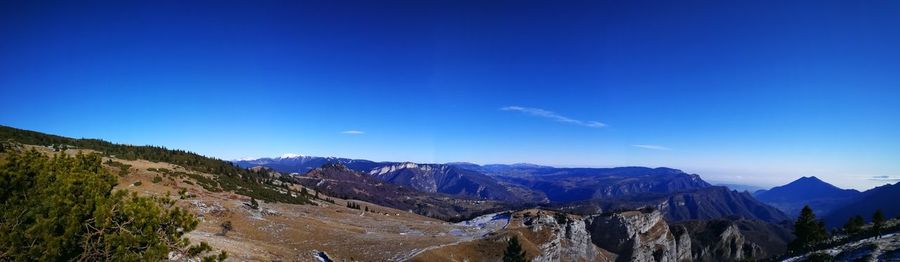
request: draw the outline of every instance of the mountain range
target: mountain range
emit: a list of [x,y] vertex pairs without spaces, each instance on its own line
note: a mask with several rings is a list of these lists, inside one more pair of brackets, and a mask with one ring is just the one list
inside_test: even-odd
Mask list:
[[[732,217],[737,217],[777,223],[789,219],[781,211],[756,200],[749,193],[730,190],[724,187],[712,186],[696,174],[689,174],[677,169],[665,168],[630,167],[606,168],[560,168],[530,164],[499,164],[481,165],[469,163],[422,164],[409,162],[376,162],[367,160],[327,157],[294,156],[233,161],[236,165],[247,168],[258,166],[263,166],[283,172],[291,172],[300,181],[307,181],[320,176],[321,170],[337,165],[356,173],[346,181],[345,186],[358,183],[398,186],[422,193],[437,194],[463,199],[477,199],[500,203],[511,203],[549,207],[587,214],[598,213],[606,211],[652,207],[660,209],[666,218],[675,221]],[[468,209],[462,214],[421,210],[398,203],[378,202],[392,207],[401,209],[420,210],[426,214],[459,216],[465,214],[478,214]],[[328,185],[332,188],[340,188],[332,179],[325,182],[316,180],[318,185]],[[368,190],[357,188],[352,190],[344,188],[340,192],[366,192]],[[370,201],[375,201],[366,196],[356,193],[358,197]]]
[[[503,164],[380,162],[356,159],[287,155],[280,157],[227,162],[186,151],[149,146],[121,145],[94,139],[75,139],[0,126],[0,160],[12,152],[30,151],[48,155],[101,153],[103,169],[117,173],[117,186],[141,194],[157,196],[180,192],[174,201],[200,218],[200,227],[189,237],[207,240],[214,248],[228,251],[239,260],[296,260],[341,261],[362,258],[380,261],[445,261],[451,258],[500,260],[509,237],[518,236],[530,259],[545,261],[731,261],[764,259],[782,254],[790,238],[791,218],[779,209],[809,205],[831,227],[838,226],[857,213],[870,220],[873,211],[880,209],[890,218],[899,214],[894,201],[900,197],[900,184],[888,185],[863,192],[840,189],[812,176],[755,195],[708,184],[698,175],[666,167],[562,168],[529,164]],[[230,233],[220,231],[227,221]]]
[[842,189],[828,183],[816,177],[812,176],[798,179],[787,184],[767,190],[761,190],[754,193],[756,198],[783,211],[792,218],[797,216],[804,206],[809,206],[819,218],[823,219],[829,228],[839,227],[848,221],[851,216],[860,215],[870,221],[873,213],[877,210],[881,210],[885,216],[889,218],[900,215],[900,205],[894,204],[900,197],[900,183],[884,185],[862,192],[851,189]]

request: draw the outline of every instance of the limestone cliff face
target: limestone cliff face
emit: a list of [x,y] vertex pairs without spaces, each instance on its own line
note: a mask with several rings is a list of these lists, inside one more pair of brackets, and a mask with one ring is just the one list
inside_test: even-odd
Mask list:
[[692,251],[691,246],[692,243],[691,238],[687,230],[684,226],[679,225],[675,226],[670,226],[671,230],[676,239],[676,247],[677,251],[676,260],[679,261],[693,261]]
[[707,261],[735,261],[763,257],[764,253],[760,247],[754,243],[748,241],[736,226],[732,224],[727,227],[720,233],[715,241],[698,249],[696,256],[696,260]]
[[510,225],[510,229],[520,228],[528,230],[527,234],[529,241],[535,244],[539,254],[531,260],[536,262],[547,261],[609,261],[604,252],[592,243],[590,234],[586,229],[584,221],[576,217],[542,210],[535,210],[517,214]]
[[[597,215],[586,218],[586,226],[591,235],[592,242],[599,247],[617,254],[616,261],[647,261],[670,262],[690,260],[690,241],[685,241],[687,232],[682,232],[677,239],[663,219],[662,213],[655,211],[629,211],[607,215]],[[683,240],[680,244],[678,240]]]
[[[692,261],[691,238],[683,226],[675,228],[674,234],[659,211],[632,211],[583,217],[544,210],[532,209],[513,213],[506,227],[481,239],[427,252],[413,261],[501,261],[508,239],[517,236],[529,260],[542,262],[557,261],[598,261],[605,262],[618,261],[663,262]],[[453,255],[454,259],[442,260],[437,258]]]
[[[758,221],[745,221],[712,220],[708,221],[693,221],[679,224],[673,227],[684,227],[690,234],[693,250],[693,261],[731,261],[752,260],[764,258],[781,252],[771,246],[783,246],[786,241],[782,236],[784,230],[768,229],[775,227]],[[763,247],[758,243],[769,244]],[[773,245],[772,243],[783,243]]]

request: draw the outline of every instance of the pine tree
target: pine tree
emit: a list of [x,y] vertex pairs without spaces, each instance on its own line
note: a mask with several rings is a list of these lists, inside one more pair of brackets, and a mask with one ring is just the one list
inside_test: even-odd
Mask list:
[[503,257],[503,262],[523,262],[527,261],[525,256],[525,252],[522,249],[517,237],[514,236],[508,240],[508,245]]
[[809,206],[805,206],[802,210],[794,225],[794,234],[797,238],[788,245],[791,250],[801,250],[809,248],[818,243],[827,239],[827,232],[825,229],[824,222],[817,220],[812,210]]
[[251,198],[250,203],[250,207],[253,209],[258,209],[259,207],[259,203],[254,199],[256,198]]
[[[213,249],[204,243],[193,245],[183,236],[194,229],[198,223],[191,213],[177,207],[169,197],[142,197],[126,190],[113,190],[118,179],[101,166],[101,158],[98,154],[69,156],[63,154],[50,158],[32,150],[24,153],[14,152],[9,154],[0,168],[0,213],[0,261],[158,261],[166,259],[170,252],[196,258]],[[206,260],[224,259],[227,255],[223,253],[202,258]]]
[[849,235],[852,235],[860,232],[862,227],[865,223],[864,219],[861,215],[858,215],[851,217],[848,221],[843,227],[844,232]]
[[882,229],[883,229],[885,220],[885,217],[880,209],[877,209],[873,215],[872,222],[872,230],[876,233],[876,237],[880,238]]

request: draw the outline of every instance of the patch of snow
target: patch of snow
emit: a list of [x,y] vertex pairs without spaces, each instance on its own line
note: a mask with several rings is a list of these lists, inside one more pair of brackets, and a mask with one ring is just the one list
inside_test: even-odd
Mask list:
[[303,155],[291,153],[285,153],[280,157],[281,159],[290,158],[299,158],[304,157]]
[[331,260],[327,253],[323,251],[313,250],[313,255],[317,262],[331,262],[334,260]]

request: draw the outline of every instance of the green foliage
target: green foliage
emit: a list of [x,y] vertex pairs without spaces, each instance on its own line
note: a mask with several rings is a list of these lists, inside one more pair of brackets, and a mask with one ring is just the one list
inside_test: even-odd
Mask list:
[[517,237],[515,236],[508,240],[508,244],[506,249],[504,253],[503,260],[505,262],[523,262],[527,261],[526,256],[525,258],[525,253],[522,249]]
[[118,176],[123,177],[127,176],[129,172],[129,170],[132,166],[130,165],[115,161],[111,160],[107,160],[105,163],[110,166],[116,167],[119,168],[118,175]]
[[182,150],[174,150],[156,146],[140,146],[116,144],[96,139],[74,139],[4,126],[0,126],[0,141],[12,141],[24,144],[48,146],[59,145],[69,145],[79,148],[91,149],[102,152],[107,156],[128,160],[142,159],[157,162],[164,162],[182,166],[191,171],[218,175],[213,180],[198,174],[179,172],[172,172],[163,168],[155,169],[151,168],[147,170],[163,173],[167,175],[179,177],[183,175],[193,178],[208,191],[217,192],[224,190],[270,202],[279,202],[297,204],[311,204],[308,198],[302,195],[295,197],[276,189],[273,185],[266,184],[268,175],[264,169],[257,172],[238,167],[229,162]]
[[251,198],[250,203],[250,207],[254,209],[258,209],[259,207],[259,203],[253,198]]
[[789,249],[794,250],[800,250],[807,249],[827,239],[828,235],[823,221],[817,220],[812,210],[809,206],[805,206],[801,211],[801,213],[796,221],[794,225],[794,234],[797,238],[789,244]]
[[820,252],[814,252],[816,253],[812,253],[807,256],[807,261],[812,262],[827,262],[834,261],[834,258],[830,255],[826,253]]
[[[170,251],[182,254],[193,246],[183,235],[196,227],[198,221],[189,213],[174,206],[174,202],[166,198],[155,198],[141,197],[124,190],[112,191],[117,179],[102,168],[100,156],[95,154],[70,157],[63,154],[51,158],[31,149],[27,152],[11,152],[0,170],[0,239],[0,261],[61,260],[116,261],[164,260]],[[213,255],[211,259],[218,259],[219,255]]]
[[357,209],[357,210],[361,209],[360,205],[357,204],[353,202],[349,201],[347,201],[347,207],[353,209]]
[[140,181],[136,181],[138,182],[134,182],[132,185],[136,187],[139,186],[143,185],[142,184],[142,182]]
[[162,178],[160,176],[156,176],[152,178],[151,182],[154,183],[158,183],[162,182]]
[[846,234],[851,235],[856,234],[860,232],[865,222],[863,217],[859,215],[850,218],[847,223],[843,226],[843,230]]
[[568,215],[567,217],[564,213],[558,212],[560,213],[556,213],[554,217],[558,224],[563,225],[568,224],[569,220]]
[[251,177],[242,177],[236,176],[224,175],[217,177],[217,180],[222,188],[222,189],[269,202],[278,202],[296,204],[312,204],[312,202],[307,198],[300,195],[296,197],[291,196],[288,190],[281,191],[276,189],[270,185],[256,181]]
[[874,231],[876,235],[880,237],[882,230],[884,227],[885,221],[885,217],[880,209],[877,209],[873,215],[872,222],[872,230]]

